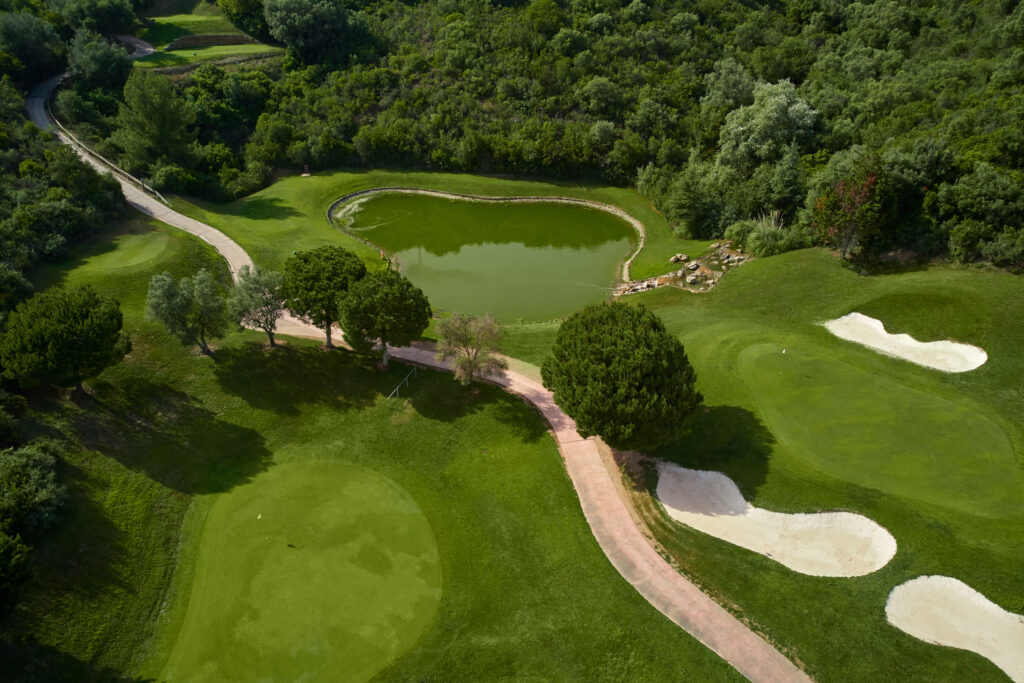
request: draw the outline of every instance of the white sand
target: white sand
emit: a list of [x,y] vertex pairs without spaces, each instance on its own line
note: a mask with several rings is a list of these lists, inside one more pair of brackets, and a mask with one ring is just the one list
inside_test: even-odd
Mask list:
[[887,600],[886,613],[889,622],[909,634],[928,642],[972,651],[987,658],[1006,673],[1013,681],[1024,683],[1024,617],[1005,610],[959,580],[945,576],[923,576],[908,581],[893,589]]
[[886,565],[896,552],[897,543],[888,531],[867,517],[847,512],[788,514],[769,511],[750,505],[730,478],[719,472],[687,469],[667,462],[658,462],[659,477],[656,494],[670,517],[700,531],[766,556],[797,572],[817,576],[850,577],[868,574]]
[[950,341],[921,342],[906,334],[891,334],[886,332],[883,324],[879,320],[854,312],[823,324],[829,331],[840,338],[863,345],[881,353],[945,372],[965,372],[978,368],[987,361],[987,353],[982,349],[972,345]]

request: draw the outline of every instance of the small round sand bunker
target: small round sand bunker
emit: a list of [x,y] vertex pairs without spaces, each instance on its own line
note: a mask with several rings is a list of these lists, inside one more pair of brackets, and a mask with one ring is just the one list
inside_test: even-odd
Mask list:
[[959,580],[945,576],[922,576],[903,583],[892,590],[885,605],[888,622],[909,634],[930,643],[969,650],[987,658],[1006,673],[1014,681],[1024,683],[1024,617],[1005,610]]
[[841,338],[867,347],[884,354],[912,362],[919,365],[946,372],[965,372],[976,369],[987,361],[987,353],[982,349],[972,345],[950,341],[921,342],[906,334],[891,334],[885,331],[883,323],[879,320],[854,312],[823,324],[829,331]]
[[886,565],[896,552],[897,542],[887,530],[868,518],[854,513],[838,512],[788,514],[769,511],[750,505],[730,478],[719,472],[694,470],[659,461],[656,495],[671,518],[707,534],[764,555],[799,573],[817,576],[850,577],[868,574]]

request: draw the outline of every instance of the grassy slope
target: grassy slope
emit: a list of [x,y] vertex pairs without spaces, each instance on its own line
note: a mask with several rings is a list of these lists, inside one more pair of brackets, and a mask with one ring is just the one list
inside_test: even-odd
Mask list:
[[[14,646],[1,654],[0,680],[90,680],[111,677],[128,666],[153,633],[156,610],[173,571],[179,525],[189,504],[188,491],[150,470],[155,461],[172,462],[180,458],[176,440],[191,428],[200,450],[182,462],[213,455],[221,439],[204,448],[203,439],[226,429],[207,411],[197,408],[186,413],[191,420],[161,436],[169,418],[155,411],[148,414],[122,413],[121,406],[151,393],[150,368],[160,368],[168,354],[181,355],[139,316],[149,278],[155,270],[185,275],[205,266],[227,273],[217,255],[203,243],[178,232],[160,230],[142,219],[128,222],[79,251],[65,264],[40,268],[34,278],[38,286],[92,282],[121,301],[135,350],[124,367],[134,380],[121,379],[115,393],[106,377],[93,383],[95,398],[77,404],[52,395],[36,395],[31,433],[64,436],[71,441],[59,473],[71,493],[55,528],[42,539],[31,556],[33,580],[23,587],[16,611],[0,624],[1,638]],[[110,438],[119,440],[119,448],[108,448]],[[145,367],[137,360],[148,355]]]
[[[36,552],[36,578],[26,587],[22,608],[1,626],[5,636],[24,635],[31,645],[14,647],[3,668],[21,680],[89,680],[124,669],[158,676],[184,622],[203,526],[219,494],[244,484],[276,464],[322,458],[352,462],[377,471],[407,490],[427,514],[440,552],[444,588],[437,617],[415,647],[383,674],[388,678],[531,676],[547,679],[575,679],[636,673],[647,678],[731,679],[735,675],[710,653],[647,605],[613,570],[591,536],[553,444],[533,410],[519,400],[491,387],[464,392],[446,375],[425,372],[415,381],[412,399],[390,407],[380,401],[406,372],[399,364],[382,376],[346,352],[324,353],[312,342],[296,342],[290,351],[266,354],[256,333],[244,332],[227,339],[216,363],[183,349],[141,316],[148,277],[167,268],[178,275],[215,262],[206,246],[173,230],[139,222],[111,242],[98,242],[61,266],[40,273],[40,283],[89,283],[120,298],[135,349],[127,360],[91,383],[91,397],[79,405],[54,396],[35,414],[39,431],[60,431],[77,444],[67,461],[74,492],[62,525]],[[162,614],[159,632],[153,637],[153,621]],[[167,588],[177,557],[180,568]]]
[[215,3],[200,2],[190,12],[150,17],[153,23],[138,34],[141,39],[159,48],[184,35],[238,35],[242,33],[223,15]]
[[377,171],[319,173],[308,177],[290,176],[255,194],[226,205],[175,199],[174,208],[222,230],[244,247],[258,264],[279,269],[292,250],[302,250],[328,243],[340,244],[356,251],[367,260],[376,261],[377,253],[330,226],[326,220],[326,211],[334,200],[347,193],[372,187],[395,186],[436,189],[459,193],[498,196],[546,195],[585,198],[618,206],[641,221],[647,229],[647,246],[634,262],[631,272],[633,279],[666,273],[672,268],[668,258],[678,252],[703,253],[710,242],[681,242],[672,235],[664,218],[635,190],[567,183],[510,180],[461,174]]

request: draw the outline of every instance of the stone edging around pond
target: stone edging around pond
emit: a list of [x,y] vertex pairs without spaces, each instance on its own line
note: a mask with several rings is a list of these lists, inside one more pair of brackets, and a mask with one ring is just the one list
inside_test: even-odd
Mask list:
[[[638,236],[638,246],[622,264],[620,276],[623,283],[630,283],[629,269],[633,261],[646,244],[646,232],[643,223],[623,210],[615,206],[590,200],[555,196],[516,196],[510,197],[471,195],[417,188],[391,187],[378,187],[351,192],[334,201],[327,210],[327,220],[334,227],[338,227],[334,220],[334,214],[340,206],[356,198],[376,194],[401,194],[435,196],[440,198],[491,203],[547,203],[580,205],[610,213],[624,220],[635,230]],[[341,228],[349,235],[361,242],[378,249],[382,247]]]

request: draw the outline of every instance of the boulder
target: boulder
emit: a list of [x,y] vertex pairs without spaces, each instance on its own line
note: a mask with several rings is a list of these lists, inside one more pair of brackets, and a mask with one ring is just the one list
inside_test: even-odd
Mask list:
[[687,267],[688,270],[693,271],[694,271],[700,268],[700,266],[699,262],[694,262],[690,263]]
[[691,275],[686,277],[686,283],[690,285],[695,285],[698,283],[698,279],[695,275]]

